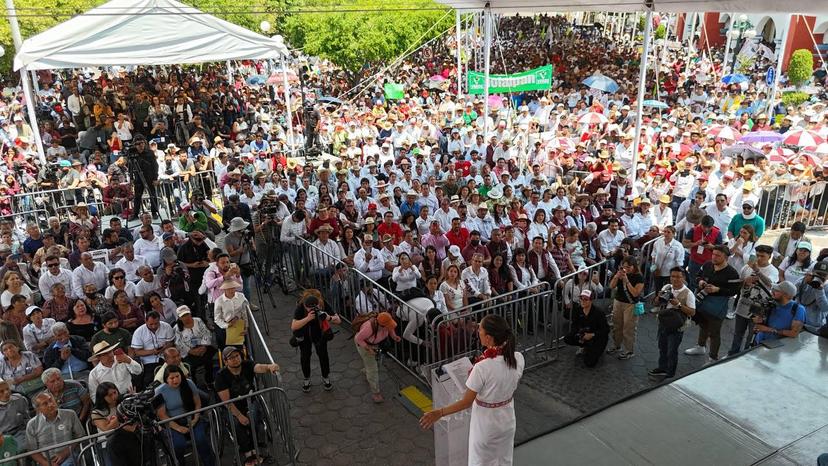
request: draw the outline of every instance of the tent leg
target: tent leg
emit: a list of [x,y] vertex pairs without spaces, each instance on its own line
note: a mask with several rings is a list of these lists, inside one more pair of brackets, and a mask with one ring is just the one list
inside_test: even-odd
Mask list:
[[793,15],[789,13],[786,24],[789,26],[785,28],[781,42],[778,48],[777,55],[776,72],[769,100],[768,116],[773,119],[774,102],[777,94],[782,71],[786,44],[791,21]]
[[484,12],[484,116],[483,128],[484,138],[488,138],[489,124],[489,98],[491,46],[491,12],[488,7]]
[[461,14],[459,10],[456,10],[455,26],[456,44],[456,59],[457,91],[457,95],[460,96],[462,95],[462,72],[461,49]]
[[44,164],[46,163],[46,159],[36,114],[35,102],[30,84],[28,80],[28,74],[25,67],[20,69],[20,76],[26,102],[26,106],[29,119],[29,122],[33,132],[34,141],[40,161]]
[[226,69],[228,81],[228,83],[232,85],[233,81],[233,74],[231,62],[232,61],[228,60],[226,62]]
[[639,149],[641,132],[643,105],[646,83],[646,78],[649,54],[649,47],[652,31],[652,9],[648,9],[646,15],[644,36],[643,39],[643,48],[640,66],[638,89],[636,104],[636,121],[634,139],[632,148],[633,152],[632,165],[630,172],[631,182],[634,186],[636,174],[636,167],[639,156]]
[[288,62],[286,57],[282,57],[282,72],[287,121],[286,128],[287,132],[288,146],[291,152],[295,150],[292,115],[290,96],[290,89],[287,70]]

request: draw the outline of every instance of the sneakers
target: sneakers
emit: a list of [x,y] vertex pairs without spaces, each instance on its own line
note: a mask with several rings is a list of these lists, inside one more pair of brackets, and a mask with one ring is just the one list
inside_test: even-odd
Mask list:
[[618,353],[621,351],[621,347],[617,347],[613,348],[610,348],[606,350],[606,353],[610,355]]
[[259,306],[256,304],[251,302],[250,305],[250,307],[252,311],[256,311],[260,310]]
[[377,404],[380,403],[384,402],[384,399],[381,393],[373,393],[372,396],[372,401]]
[[662,369],[657,368],[649,371],[648,370],[648,375],[654,377],[664,377],[668,376],[666,371]]
[[302,391],[306,393],[310,392],[311,385],[311,381],[309,379],[305,379],[303,382],[302,387]]
[[689,355],[704,355],[708,352],[706,346],[695,346],[690,348],[689,348],[684,351],[684,354]]
[[332,390],[333,386],[329,379],[325,378],[323,378],[323,387],[325,391],[328,391]]
[[634,352],[626,351],[628,352],[620,352],[617,357],[620,360],[627,360],[631,358],[635,355]]
[[576,356],[584,354],[585,350],[583,347],[579,347],[576,351]]

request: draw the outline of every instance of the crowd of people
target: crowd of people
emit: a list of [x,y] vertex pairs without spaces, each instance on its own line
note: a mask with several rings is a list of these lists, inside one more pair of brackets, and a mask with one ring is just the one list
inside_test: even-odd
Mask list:
[[[305,88],[293,91],[293,121],[287,121],[283,88],[247,84],[246,77],[267,71],[267,63],[241,63],[231,83],[219,68],[148,67],[67,73],[40,72],[38,102],[28,104],[14,86],[4,89],[0,139],[4,145],[0,189],[1,339],[0,430],[18,452],[79,436],[88,420],[98,431],[124,427],[112,441],[135,448],[134,433],[112,414],[122,397],[161,381],[161,420],[192,410],[211,400],[242,396],[256,372],[277,371],[277,367],[243,360],[249,313],[262,304],[251,296],[257,268],[269,275],[292,247],[314,247],[313,274],[325,284],[324,293],[302,295],[292,320],[292,344],[300,348],[304,391],[311,391],[310,360],[313,350],[319,356],[324,390],[332,389],[326,345],[341,317],[325,296],[349,267],[370,279],[359,284],[355,342],[375,402],[382,402],[375,355],[384,339],[423,343],[415,329],[425,318],[387,313],[391,306],[373,286],[376,282],[403,298],[413,294],[430,299],[439,313],[449,314],[514,291],[554,287],[573,326],[565,341],[581,347],[586,366],[595,366],[606,352],[626,361],[635,356],[637,323],[648,291],[656,291],[661,359],[651,376],[674,377],[682,333],[693,320],[701,327],[697,345],[685,353],[719,359],[722,321],[733,317],[737,325],[728,354],[736,354],[748,345],[822,326],[828,313],[828,251],[814,251],[805,227],[825,217],[828,201],[822,197],[828,173],[815,148],[783,143],[785,136],[803,130],[817,139],[828,136],[828,111],[821,100],[788,107],[769,101],[762,75],[749,74],[743,84],[723,85],[721,51],[691,59],[675,50],[657,51],[666,65],[648,78],[646,98],[663,100],[665,110],[645,108],[639,146],[634,148],[638,46],[592,28],[573,28],[562,16],[504,17],[498,27],[499,66],[509,73],[549,63],[556,65],[552,89],[512,95],[485,115],[483,100],[428,85],[434,74],[450,79],[457,71],[446,44],[430,46],[428,55],[386,72],[356,98],[339,105],[313,99],[345,90],[340,76],[322,61],[312,65]],[[188,424],[170,423],[175,454],[183,456],[191,428],[197,440],[205,438],[205,420],[194,416]],[[619,90],[605,93],[581,83],[597,71],[617,81]],[[389,101],[382,92],[383,82],[405,83],[406,98]],[[242,433],[253,424],[247,405],[230,408]],[[293,151],[308,142],[328,154],[315,163]],[[306,137],[302,108],[312,103],[320,123]],[[772,247],[757,243],[769,228],[790,229]],[[34,129],[24,118],[24,105],[36,105],[41,125]],[[739,143],[739,139],[760,132],[774,133],[773,142]],[[238,443],[249,464],[259,461],[248,438]],[[39,161],[32,132],[38,131],[45,145],[46,163]],[[778,305],[763,315],[755,307],[774,299]],[[57,191],[64,206],[41,202]],[[607,277],[591,273],[590,266],[603,263]],[[68,450],[53,453],[60,462],[71,461]],[[109,460],[126,465],[139,454]],[[414,323],[397,336],[397,322]],[[30,422],[28,396],[38,410]],[[601,309],[597,300],[612,300],[611,309]],[[225,367],[214,375],[219,351]],[[54,437],[54,422],[65,427]]]

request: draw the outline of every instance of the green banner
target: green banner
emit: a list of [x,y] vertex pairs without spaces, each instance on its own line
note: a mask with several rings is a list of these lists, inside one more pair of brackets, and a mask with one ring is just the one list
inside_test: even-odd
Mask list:
[[[546,90],[551,88],[553,71],[553,65],[548,65],[520,73],[508,75],[489,75],[489,94],[539,90]],[[467,88],[469,94],[484,94],[485,78],[484,73],[469,71],[467,75]]]
[[404,88],[404,84],[392,83],[386,83],[384,86],[384,94],[386,99],[396,100],[401,99],[405,97]]

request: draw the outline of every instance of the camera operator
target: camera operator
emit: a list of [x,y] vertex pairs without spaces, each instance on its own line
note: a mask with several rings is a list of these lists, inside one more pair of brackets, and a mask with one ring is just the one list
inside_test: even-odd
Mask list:
[[[139,134],[134,137],[133,146],[127,156],[134,157],[137,167],[143,174],[143,178],[137,173],[130,173],[134,186],[134,208],[130,220],[138,220],[138,214],[142,212],[142,199],[145,188],[149,191],[150,202],[153,218],[158,218],[158,203],[156,186],[158,185],[158,164],[154,154],[147,147],[147,143],[146,139],[143,135]],[[148,186],[143,185],[145,180]]]
[[729,356],[739,353],[742,349],[745,335],[750,339],[753,334],[751,317],[753,306],[759,306],[772,299],[770,288],[779,281],[779,271],[771,262],[773,247],[766,245],[758,245],[755,250],[755,256],[751,256],[740,272],[740,277],[743,282],[735,307],[736,318],[733,339],[728,355]]
[[583,354],[585,366],[591,368],[596,366],[608,343],[610,330],[605,315],[593,308],[593,294],[591,290],[585,289],[579,295],[580,306],[577,311],[573,313],[571,331],[564,339],[565,344],[581,347],[576,354]]
[[[252,242],[251,233],[249,227],[250,223],[240,217],[236,217],[231,220],[228,233],[225,237],[224,244],[231,261],[239,266],[242,278],[243,292],[249,301],[251,297],[251,292],[249,282],[249,277],[253,276],[255,272],[251,257],[251,252],[255,250],[255,246]],[[251,303],[251,309],[256,310],[258,308]]]
[[333,387],[329,379],[330,365],[327,347],[327,342],[333,338],[333,333],[331,329],[331,324],[340,324],[341,320],[337,313],[328,306],[322,299],[321,293],[317,290],[307,290],[302,296],[295,310],[293,319],[291,323],[291,330],[293,334],[290,344],[300,348],[300,357],[301,367],[304,378],[302,388],[303,392],[308,393],[311,386],[310,375],[310,359],[314,347],[318,356],[322,377],[324,390],[330,391]]
[[699,282],[696,291],[697,311],[694,318],[700,327],[697,346],[685,350],[686,355],[703,355],[707,353],[706,341],[710,340],[709,357],[711,361],[718,360],[718,352],[721,342],[720,331],[728,310],[728,300],[739,292],[741,281],[738,273],[727,261],[729,254],[728,247],[721,245],[717,245],[712,247],[710,260],[702,265],[698,273]]
[[272,190],[268,190],[262,198],[257,210],[252,215],[252,223],[254,227],[256,247],[261,262],[264,267],[264,273],[268,276],[276,259],[276,254],[281,248],[281,244],[280,239],[282,224],[285,218],[289,217],[290,213],[284,203],[280,202]]
[[828,280],[828,262],[824,261],[820,261],[815,263],[812,270],[806,273],[802,281],[797,285],[796,301],[805,308],[805,328],[816,332],[821,327],[826,324],[828,317],[828,286],[825,285]]
[[689,318],[695,314],[696,301],[693,293],[685,284],[684,270],[678,265],[670,269],[670,283],[661,288],[657,295],[656,302],[661,308],[658,312],[658,342],[659,356],[658,367],[647,372],[651,376],[669,378],[674,377],[678,361],[678,350]]
[[389,312],[381,312],[375,315],[367,314],[367,318],[362,318],[359,324],[359,317],[355,318],[351,326],[360,328],[353,337],[359,355],[363,361],[366,377],[372,392],[372,399],[374,403],[380,403],[384,401],[379,385],[379,373],[377,357],[382,347],[387,344],[386,339],[390,337],[395,342],[401,341],[401,337],[396,334],[395,330],[397,323]]
[[805,307],[793,300],[798,290],[791,282],[784,281],[773,286],[772,293],[776,306],[767,316],[758,315],[753,317],[755,337],[754,344],[759,344],[765,341],[774,340],[784,337],[796,338],[802,329],[805,318]]

